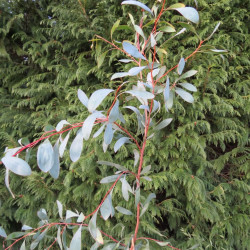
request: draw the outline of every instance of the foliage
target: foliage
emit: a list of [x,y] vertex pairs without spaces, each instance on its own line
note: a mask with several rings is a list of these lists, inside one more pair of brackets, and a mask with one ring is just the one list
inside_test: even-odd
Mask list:
[[[150,164],[151,168],[148,175],[153,181],[141,180],[145,188],[141,194],[145,199],[150,192],[156,193],[156,201],[152,200],[147,212],[143,215],[139,233],[157,239],[163,239],[159,234],[166,236],[171,244],[182,249],[192,247],[214,249],[246,249],[248,243],[246,238],[249,225],[247,221],[248,208],[247,195],[249,189],[246,183],[249,177],[248,144],[248,110],[249,104],[247,70],[249,68],[247,36],[247,13],[244,1],[199,1],[201,23],[197,26],[187,26],[184,19],[176,12],[165,12],[164,17],[179,31],[186,26],[188,30],[188,35],[184,33],[164,44],[159,53],[159,62],[170,68],[179,62],[180,58],[188,56],[198,44],[198,37],[192,34],[194,27],[203,40],[210,35],[219,20],[223,21],[217,32],[202,48],[204,53],[197,53],[185,64],[185,71],[194,68],[199,72],[192,81],[198,90],[194,95],[195,101],[191,106],[177,98],[168,113],[164,108],[154,117],[160,119],[172,117],[173,121],[167,128],[157,132],[148,142],[144,159],[144,167]],[[126,39],[132,41],[134,37],[132,21],[127,21],[128,11],[135,16],[135,23],[139,24],[138,8],[125,6],[123,17],[117,1],[101,1],[97,4],[86,1],[85,12],[79,8],[79,3],[75,1],[53,1],[52,5],[44,1],[33,3],[28,1],[26,6],[22,0],[17,3],[6,1],[4,9],[11,8],[12,12],[5,12],[4,28],[5,32],[1,31],[1,77],[1,100],[4,107],[1,111],[2,143],[16,148],[14,137],[28,137],[33,141],[34,131],[38,132],[47,124],[55,124],[65,118],[71,123],[84,120],[89,114],[75,97],[76,91],[80,87],[89,96],[94,90],[105,87],[114,89],[119,84],[108,81],[114,72],[127,72],[131,67],[116,61],[121,58],[121,53],[95,38],[92,42],[92,52],[88,41],[97,33],[108,39],[110,28],[119,15],[120,24],[112,35],[114,40],[122,41]],[[98,183],[103,177],[113,174],[112,168],[96,164],[97,159],[118,163],[133,171],[132,153],[133,145],[122,147],[116,154],[102,151],[102,139],[98,138],[83,144],[83,154],[79,160],[72,164],[67,153],[61,165],[62,170],[58,179],[54,181],[47,175],[36,171],[36,161],[32,156],[30,162],[33,172],[32,176],[23,179],[11,174],[11,189],[21,197],[2,201],[2,211],[1,224],[6,230],[10,225],[10,219],[36,227],[35,214],[43,206],[52,219],[58,221],[55,199],[60,200],[68,209],[84,211],[88,214],[94,210],[108,189]],[[118,238],[131,233],[134,221],[116,213],[117,218],[104,222],[98,219],[98,226]],[[137,115],[123,109],[126,128],[141,139],[137,129]],[[120,201],[118,205],[129,209],[134,201],[121,200],[121,181],[113,192],[113,202]],[[225,49],[230,52],[224,55],[208,54],[209,44],[213,44],[217,49]],[[125,226],[124,234],[120,236],[120,231],[110,229],[122,220]],[[107,96],[102,107],[108,108],[114,98]],[[1,186],[1,200],[8,196],[6,188]],[[163,43],[173,33],[165,33],[159,42]],[[159,26],[168,32],[171,26],[162,22]],[[26,7],[29,13],[24,22],[21,14]],[[97,66],[94,65],[91,55],[97,59]],[[186,1],[187,5],[192,5],[194,1]],[[121,105],[127,101],[121,97]],[[85,244],[89,245],[92,239],[88,239]],[[20,230],[20,226],[16,224],[16,230]]]

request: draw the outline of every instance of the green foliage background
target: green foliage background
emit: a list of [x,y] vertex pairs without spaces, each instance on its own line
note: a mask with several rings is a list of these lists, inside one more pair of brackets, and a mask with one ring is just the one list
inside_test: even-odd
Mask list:
[[[222,22],[218,31],[208,43],[219,49],[225,49],[230,52],[222,56],[213,54],[198,53],[187,63],[187,69],[195,69],[199,72],[193,82],[198,89],[194,104],[190,106],[178,99],[169,115],[163,110],[157,117],[170,116],[175,118],[170,127],[159,133],[148,143],[144,166],[152,164],[151,182],[143,182],[145,199],[148,193],[153,192],[157,193],[157,198],[143,217],[139,234],[159,239],[163,233],[174,247],[184,249],[247,249],[249,242],[249,165],[249,38],[248,30],[249,16],[249,1],[231,1],[199,0],[198,5],[201,21],[196,31],[203,39],[211,33],[218,21]],[[111,0],[89,1],[66,0],[12,1],[3,0],[0,4],[0,128],[0,147],[2,153],[5,147],[16,147],[18,138],[28,137],[30,142],[42,135],[47,124],[56,125],[60,120],[67,119],[70,123],[83,121],[87,117],[87,113],[77,98],[77,89],[81,89],[89,94],[98,88],[109,87],[114,89],[118,83],[111,83],[109,79],[113,72],[122,71],[123,67],[117,60],[122,55],[100,40],[93,40],[95,33],[110,40],[110,30],[114,22],[119,19],[121,25],[113,35],[113,39],[119,41],[133,39],[128,13],[132,13],[138,22],[140,13],[138,9],[120,6],[120,1]],[[22,223],[37,227],[36,213],[42,207],[47,210],[51,218],[58,220],[55,200],[60,200],[68,209],[81,211],[85,214],[90,213],[100,202],[108,187],[99,183],[100,179],[114,173],[112,168],[97,165],[96,160],[106,160],[121,164],[132,170],[133,156],[129,147],[122,147],[119,153],[103,153],[100,139],[85,142],[82,156],[79,161],[73,164],[67,154],[62,161],[60,177],[55,181],[47,174],[41,173],[36,166],[35,148],[32,155],[33,174],[25,179],[11,174],[11,187],[16,196],[15,200],[10,196],[4,184],[4,169],[2,164],[0,178],[0,223],[8,232],[19,231]],[[178,62],[181,56],[187,56],[196,48],[199,42],[192,32],[188,31],[164,46],[167,55],[163,54],[161,60],[166,61],[166,65],[169,69]],[[126,226],[124,234],[134,233],[135,219],[117,215],[106,223],[98,219],[98,224],[115,237],[122,237],[121,222]],[[122,200],[119,183],[118,188],[114,190],[113,197],[114,206],[118,205],[129,208],[133,207],[133,198],[128,203]],[[185,20],[175,12],[163,17],[175,26],[178,31],[182,28],[178,22]],[[136,133],[136,117],[130,114],[125,114],[126,127],[131,131]],[[87,235],[84,243],[87,250],[93,242]],[[105,103],[108,108],[112,100],[112,96],[108,96]],[[194,6],[194,1],[184,1],[185,5]],[[142,1],[151,7],[153,1]],[[102,65],[102,54],[108,51]],[[167,1],[169,5],[176,1]],[[111,230],[115,226],[120,230]]]

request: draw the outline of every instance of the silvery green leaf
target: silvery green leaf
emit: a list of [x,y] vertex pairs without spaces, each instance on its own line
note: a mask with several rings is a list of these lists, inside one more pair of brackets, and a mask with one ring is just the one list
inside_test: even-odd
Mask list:
[[96,242],[91,246],[90,250],[98,250],[98,249],[100,245],[98,242]]
[[104,141],[106,145],[108,145],[112,142],[113,136],[114,133],[112,128],[112,124],[108,123],[106,126],[106,128],[104,134]]
[[125,93],[128,93],[139,98],[148,99],[153,99],[154,97],[155,96],[151,93],[146,91],[134,90],[128,90],[130,91],[125,91]]
[[145,36],[143,32],[143,31],[140,26],[136,25],[134,25],[135,30],[138,34],[142,36],[144,40],[146,40]]
[[18,175],[24,176],[28,176],[31,175],[31,169],[27,162],[23,160],[20,158],[8,156],[6,156],[1,159],[1,160],[5,167],[9,170]]
[[76,213],[69,210],[67,210],[66,213],[66,220],[73,217],[77,217],[80,215]]
[[194,100],[193,96],[189,93],[181,89],[176,87],[175,90],[176,93],[184,100],[190,103],[193,103],[194,101]]
[[178,65],[177,71],[179,75],[181,75],[185,66],[185,59],[183,58],[181,58]]
[[210,51],[217,53],[227,53],[229,51],[225,50],[213,49],[210,49]]
[[7,146],[5,149],[5,153],[4,151],[6,158],[7,156],[11,157],[19,151],[22,147],[18,147],[9,149],[8,148]]
[[103,146],[102,144],[104,153],[107,151],[108,146],[105,142],[104,140],[103,142]]
[[77,219],[77,223],[82,223],[84,221],[85,217],[83,213],[80,213],[80,214]]
[[88,108],[88,98],[84,92],[80,89],[78,89],[78,97],[82,104],[87,108]]
[[96,110],[96,109],[102,102],[109,93],[113,92],[113,90],[111,89],[100,89],[96,91],[91,95],[91,96],[88,102],[88,109],[90,113],[91,113]]
[[152,181],[152,179],[150,177],[146,176],[144,176],[140,177],[148,181]]
[[121,60],[117,60],[124,63],[128,63],[134,61],[130,59],[119,59]]
[[164,242],[156,241],[154,242],[161,246],[166,246],[170,245],[170,242]]
[[47,213],[45,209],[41,208],[37,213],[37,216],[42,220],[48,220],[48,218]]
[[155,128],[155,130],[159,130],[169,125],[173,119],[171,118],[167,118],[169,119],[166,119],[159,123]]
[[117,100],[111,110],[109,116],[109,121],[110,123],[114,122],[118,119],[119,115],[119,100]]
[[140,176],[141,175],[145,174],[149,172],[151,168],[151,165],[149,165],[145,167],[142,169]]
[[194,23],[198,23],[199,21],[199,15],[196,9],[191,7],[185,7],[181,8],[175,8],[175,10],[176,10],[187,19],[192,22]]
[[20,250],[26,250],[26,247],[25,240],[24,240],[20,248]]
[[82,134],[84,139],[87,140],[88,140],[92,131],[93,126],[96,119],[99,118],[103,117],[103,115],[99,112],[94,112],[93,114],[89,115],[85,121],[84,122],[82,128]]
[[164,74],[166,71],[166,66],[162,66],[159,71],[156,77],[156,80],[160,79]]
[[89,222],[88,228],[90,233],[92,237],[96,240],[97,236],[97,232],[96,221],[97,213],[96,211]]
[[110,195],[111,194],[109,194],[104,201],[100,209],[101,214],[104,220],[107,220],[108,219],[111,214],[112,216],[112,199]]
[[156,198],[156,195],[153,193],[149,194],[149,195],[144,203],[143,208],[142,208],[140,216],[141,216],[145,213],[148,208],[149,204],[152,199]]
[[60,169],[59,152],[59,139],[58,139],[53,148],[54,158],[54,162],[52,167],[49,171],[51,176],[55,179],[57,179],[59,176]]
[[74,235],[71,241],[69,250],[81,250],[81,231],[82,227],[81,225]]
[[155,39],[153,34],[151,32],[150,39],[151,43],[151,47],[154,47],[157,43]]
[[172,90],[169,92],[169,97],[165,102],[165,106],[167,110],[167,111],[172,108],[173,104],[173,102],[174,94]]
[[169,98],[170,92],[170,86],[169,77],[167,77],[166,84],[166,86],[164,90],[164,99],[166,102]]
[[58,209],[59,215],[61,219],[63,218],[62,211],[63,211],[63,207],[61,202],[57,200],[56,202],[57,202]]
[[124,178],[121,179],[122,185],[122,194],[125,200],[127,201],[129,200],[129,196],[128,191],[132,192],[132,190],[130,186],[126,180],[125,176]]
[[139,160],[140,155],[138,151],[139,150],[134,149],[133,151],[134,155],[134,168],[136,166]]
[[0,226],[0,236],[6,238],[7,236],[7,235],[4,229]]
[[96,233],[97,235],[95,240],[100,244],[103,244],[104,243],[102,235],[98,227],[96,230]]
[[119,175],[113,175],[105,177],[99,182],[103,184],[106,183],[115,182]]
[[5,178],[5,184],[6,186],[13,198],[15,198],[15,197],[10,188],[9,179],[9,171],[10,170],[6,169]]
[[142,109],[146,109],[149,113],[149,106],[147,105],[140,105],[139,108]]
[[59,147],[59,153],[60,157],[62,157],[66,148],[69,138],[70,134],[71,131],[70,131],[63,140],[60,146]]
[[184,79],[192,76],[196,74],[198,71],[194,70],[191,70],[187,72],[180,76],[176,81],[181,80],[179,79]]
[[138,1],[124,1],[120,4],[125,5],[125,4],[128,5],[135,5],[149,12],[153,15],[153,12],[144,4]]
[[6,239],[6,241],[14,239],[21,238],[24,234],[25,236],[26,232],[12,232],[14,233],[9,234]]
[[160,111],[160,109],[161,105],[159,101],[153,100],[154,101],[154,105],[152,111],[153,114],[156,110]]
[[192,84],[188,83],[179,83],[179,85],[190,91],[195,92],[197,92],[197,88]]
[[146,68],[146,66],[143,66],[139,67],[135,67],[131,68],[128,72],[129,76],[134,76],[138,74],[144,69]]
[[112,163],[113,162],[101,161],[97,161],[98,164],[100,164],[114,167],[118,169],[119,170],[124,171],[128,170],[126,168],[118,164]]
[[219,27],[221,23],[222,22],[219,22],[214,29],[210,36],[204,40],[209,40],[217,30]]
[[80,158],[83,147],[83,139],[82,128],[80,128],[70,147],[70,159],[74,162],[76,162]]
[[103,124],[96,132],[93,136],[93,138],[95,138],[99,136],[103,131],[105,127],[105,124]]
[[116,78],[121,78],[129,75],[128,72],[118,72],[120,73],[116,73],[112,75],[111,80],[118,79]]
[[133,215],[133,213],[131,211],[119,206],[117,206],[115,207],[117,211],[123,214],[128,215]]
[[114,146],[114,151],[117,152],[123,144],[130,142],[130,138],[126,137],[123,137],[118,140],[117,141]]
[[22,230],[26,231],[27,230],[33,229],[33,228],[27,225],[23,225],[21,229]]
[[37,159],[38,167],[44,172],[48,172],[52,167],[54,163],[54,151],[52,146],[48,139],[43,142],[43,143],[39,145],[37,153]]
[[58,227],[57,234],[57,242],[60,248],[60,250],[64,250],[63,249],[61,238],[61,229],[62,228]]
[[167,8],[168,9],[172,9],[181,8],[185,7],[185,4],[181,3],[176,3],[172,5]]
[[140,187],[136,189],[135,192],[135,206],[137,206],[139,204],[140,200]]
[[57,125],[56,128],[56,130],[57,132],[61,130],[62,129],[64,125],[69,124],[71,124],[65,120],[60,121]]
[[126,42],[126,41],[122,43],[123,47],[123,48],[127,53],[136,58],[137,58],[145,60],[147,59],[140,53],[136,47],[129,42]]

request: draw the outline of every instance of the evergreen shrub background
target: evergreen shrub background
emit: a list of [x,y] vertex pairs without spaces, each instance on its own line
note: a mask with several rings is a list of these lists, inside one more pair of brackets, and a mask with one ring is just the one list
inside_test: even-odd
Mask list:
[[[159,233],[164,234],[175,247],[186,249],[195,245],[200,249],[247,249],[249,228],[249,126],[249,36],[248,32],[249,14],[249,1],[231,1],[199,0],[198,5],[201,22],[196,31],[204,38],[209,35],[218,22],[223,22],[210,43],[221,49],[227,49],[229,53],[222,55],[197,53],[187,64],[187,68],[195,68],[199,72],[193,82],[198,89],[193,106],[180,101],[176,102],[171,115],[175,120],[169,127],[155,136],[146,149],[145,165],[152,165],[151,182],[144,182],[145,190],[156,192],[157,198],[154,204],[149,207],[149,213],[144,215],[142,219],[141,228],[154,238],[161,238]],[[130,38],[133,40],[128,13],[136,14],[135,8],[121,8],[120,1],[109,0],[93,1],[69,0],[11,1],[3,0],[0,4],[0,147],[2,153],[6,146],[15,148],[17,139],[26,137],[31,141],[41,136],[48,124],[55,126],[60,120],[65,119],[72,123],[84,120],[87,115],[76,96],[78,87],[88,93],[104,86],[114,88],[109,80],[112,73],[121,70],[123,66],[116,61],[122,55],[114,50],[107,52],[105,60],[102,65],[103,53],[110,50],[110,46],[98,40],[93,40],[95,33],[110,40],[110,30],[114,22],[119,18],[121,26],[113,33],[113,39],[119,41]],[[10,232],[20,230],[22,223],[36,227],[36,213],[43,206],[52,218],[57,218],[56,199],[60,200],[68,209],[88,212],[92,212],[108,189],[98,183],[102,177],[112,174],[112,170],[107,167],[97,165],[96,160],[105,160],[117,162],[129,168],[133,163],[129,150],[124,147],[117,154],[103,153],[100,139],[86,144],[79,162],[73,163],[65,156],[61,169],[60,177],[54,181],[49,175],[37,171],[35,156],[31,160],[33,164],[33,174],[25,179],[11,174],[11,187],[16,196],[15,200],[10,196],[4,184],[4,168],[0,168],[0,224]],[[179,62],[180,55],[186,57],[198,45],[198,39],[189,31],[165,45],[166,54],[162,54],[161,60],[167,61],[169,68]],[[112,220],[105,223],[106,232],[119,238],[120,230],[111,229],[120,222]],[[178,14],[165,17],[167,22],[169,17],[179,31],[183,18]],[[128,129],[134,127],[137,119],[132,115],[125,117]],[[128,233],[134,221],[124,221]],[[187,5],[193,6],[195,1],[182,1]],[[110,105],[112,98],[108,97],[105,105]],[[119,194],[114,191],[113,196],[114,202]],[[92,240],[86,239],[85,244],[89,245]],[[132,205],[124,202],[123,207]],[[150,1],[143,1],[151,7]],[[169,5],[177,1],[168,1]],[[165,110],[157,116],[161,117]]]

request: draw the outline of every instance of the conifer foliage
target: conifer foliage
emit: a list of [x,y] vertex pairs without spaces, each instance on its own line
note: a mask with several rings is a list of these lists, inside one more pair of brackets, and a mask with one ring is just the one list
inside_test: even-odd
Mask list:
[[[2,158],[3,165],[0,190],[1,212],[0,234],[7,250],[13,243],[21,249],[31,248],[80,249],[117,249],[160,249],[164,248],[195,249],[247,249],[248,219],[249,164],[248,131],[249,84],[246,73],[249,66],[245,41],[247,13],[242,2],[234,1],[200,1],[192,8],[193,1],[186,1],[186,4],[161,1],[154,2],[122,1],[122,9],[118,1],[99,1],[97,5],[90,1],[4,1],[1,7],[3,15],[1,34],[1,101],[3,105],[1,120],[1,144],[9,146]],[[22,137],[18,147],[13,137]],[[16,224],[11,228],[11,219],[23,225]],[[44,135],[39,131],[47,125]],[[234,25],[227,26],[233,19]],[[7,189],[12,193],[13,198],[9,195]]]

